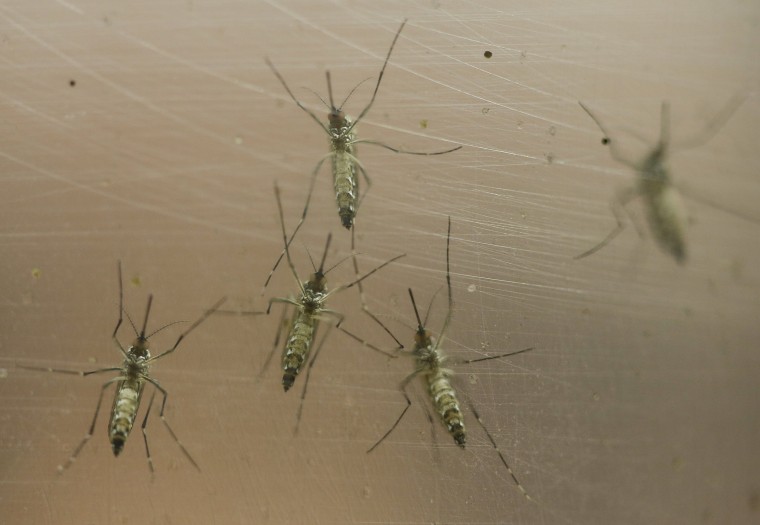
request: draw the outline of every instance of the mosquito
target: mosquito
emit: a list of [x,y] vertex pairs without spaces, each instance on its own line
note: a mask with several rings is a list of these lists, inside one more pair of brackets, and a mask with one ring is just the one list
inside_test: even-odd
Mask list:
[[[664,101],[661,106],[660,127],[660,137],[643,158],[636,160],[626,157],[620,150],[606,127],[596,115],[583,103],[578,102],[605,135],[601,142],[609,146],[611,155],[616,161],[636,171],[638,175],[636,185],[619,191],[610,206],[617,223],[615,227],[601,242],[574,258],[580,259],[593,254],[604,247],[625,229],[624,213],[628,204],[637,197],[642,197],[650,230],[661,248],[675,259],[678,264],[685,264],[687,256],[685,231],[687,219],[680,193],[673,183],[667,163],[668,156],[672,148],[670,134],[670,105]],[[678,149],[684,149],[698,147],[709,141],[730,118],[744,100],[744,96],[734,96],[707,124],[705,128],[691,138],[678,144]]]
[[[316,177],[324,161],[330,157],[332,164],[333,181],[338,211],[342,225],[348,229],[352,228],[359,207],[366,192],[359,198],[359,182],[357,171],[361,174],[366,182],[368,191],[371,185],[371,181],[365,169],[357,157],[356,144],[363,143],[379,146],[397,153],[428,156],[445,154],[461,149],[461,146],[438,152],[416,152],[399,149],[374,140],[358,140],[354,128],[369,111],[374,102],[392,51],[407,20],[405,19],[396,33],[379,74],[371,99],[355,120],[346,115],[342,108],[361,83],[353,88],[339,107],[335,106],[333,97],[330,72],[326,72],[329,101],[328,122],[326,126],[316,114],[304,106],[295,96],[280,73],[267,57],[265,61],[297,106],[307,113],[328,135],[330,144],[330,152],[320,159],[312,172],[308,197],[310,199]],[[320,98],[325,106],[328,105]]]
[[[417,323],[412,351],[407,354],[415,359],[415,370],[401,381],[399,388],[408,403],[391,427],[367,452],[372,452],[395,430],[412,404],[411,400],[406,390],[412,380],[419,375],[423,377],[434,409],[456,444],[465,449],[467,438],[467,432],[462,411],[457,393],[451,382],[454,372],[447,365],[454,364],[468,364],[513,356],[531,351],[533,347],[498,355],[466,360],[452,360],[445,355],[441,347],[447,329],[451,320],[453,309],[453,302],[450,271],[450,246],[451,220],[449,216],[446,251],[446,280],[448,295],[448,307],[446,316],[438,338],[434,338],[426,327],[432,304],[432,299],[423,321],[420,316],[412,289],[408,290]],[[475,408],[470,403],[470,408],[517,487],[527,499],[531,499],[514,473]]]
[[[300,279],[291,258],[289,245],[293,238],[289,240],[285,229],[284,216],[279,188],[275,183],[275,191],[283,240],[287,262],[299,288],[298,298],[288,297],[274,297],[269,300],[267,310],[269,314],[274,303],[284,303],[291,306],[293,311],[289,323],[281,322],[272,352],[265,363],[266,367],[277,348],[282,333],[287,331],[287,337],[283,349],[281,365],[283,374],[282,383],[284,390],[288,391],[293,385],[296,378],[309,358],[312,344],[315,339],[319,323],[327,317],[331,317],[334,322],[329,325],[340,330],[366,347],[390,357],[395,356],[365,341],[341,326],[345,315],[326,307],[326,302],[330,296],[356,285],[384,267],[405,256],[403,253],[381,264],[361,277],[328,291],[326,284],[326,275],[346,259],[340,261],[325,271],[325,263],[333,235],[328,234],[324,251],[318,268],[314,266],[314,271],[306,282]],[[308,364],[309,373],[321,349],[321,343]],[[300,400],[304,400],[309,377],[308,372]]]
[[[149,348],[149,338],[177,322],[168,324],[146,335],[148,320],[152,305],[153,295],[149,294],[143,325],[139,332],[123,305],[123,283],[121,261],[118,265],[119,285],[119,318],[112,335],[112,340],[125,359],[121,366],[104,368],[88,371],[82,371],[24,366],[19,368],[77,375],[84,377],[89,375],[110,372],[118,372],[117,376],[105,382],[102,386],[92,421],[87,433],[63,466],[58,467],[59,473],[64,472],[76,459],[93,434],[105,391],[112,383],[117,385],[108,426],[108,435],[114,456],[119,456],[134,425],[144,389],[147,383],[153,384],[154,390],[141,426],[149,469],[153,474],[154,468],[148,444],[146,425],[157,390],[163,397],[159,416],[170,434],[185,456],[196,469],[200,471],[200,467],[175,434],[164,415],[168,393],[148,372],[152,363],[174,352],[185,337],[219,308],[226,298],[220,299],[188,328],[181,333],[172,347],[152,357]],[[118,339],[117,334],[125,313],[136,335],[136,339],[125,349]]]

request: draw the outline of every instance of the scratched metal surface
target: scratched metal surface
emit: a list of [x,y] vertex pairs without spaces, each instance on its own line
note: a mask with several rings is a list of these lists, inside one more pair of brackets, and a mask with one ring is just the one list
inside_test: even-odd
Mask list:
[[[716,523],[754,523],[760,506],[758,398],[760,281],[756,136],[760,119],[757,4],[736,2],[396,2],[136,2],[7,0],[0,4],[0,221],[2,304],[0,321],[0,514],[4,523]],[[274,337],[279,311],[268,317],[214,316],[186,339],[175,354],[155,366],[154,375],[170,393],[166,416],[202,469],[193,470],[153,412],[148,427],[157,475],[149,476],[139,429],[116,460],[105,437],[105,413],[77,462],[61,476],[55,473],[87,430],[102,380],[20,370],[16,364],[82,369],[118,364],[119,355],[109,338],[118,315],[117,258],[125,265],[125,307],[139,323],[148,293],[156,294],[150,327],[195,318],[223,294],[234,309],[262,309],[261,286],[281,247],[272,184],[281,184],[288,226],[292,229],[304,204],[308,173],[327,149],[325,134],[292,102],[262,60],[269,55],[304,104],[323,115],[324,71],[330,69],[337,100],[362,80],[377,75],[395,29],[408,16],[374,108],[357,129],[361,135],[406,148],[429,151],[464,145],[456,154],[431,158],[404,156],[364,145],[359,153],[374,184],[356,220],[362,271],[402,252],[407,257],[366,281],[369,304],[404,342],[411,346],[409,285],[425,306],[444,283],[446,216],[452,216],[451,262],[456,307],[445,349],[463,359],[535,345],[534,351],[509,360],[459,367],[455,385],[478,410],[533,501],[524,500],[468,411],[469,448],[460,451],[436,421],[432,440],[420,384],[411,389],[414,405],[392,436],[369,456],[364,451],[387,430],[405,404],[396,386],[413,366],[404,356],[388,361],[333,332],[313,371],[298,437],[293,434],[301,382],[284,395],[275,367],[257,379]],[[672,101],[674,135],[692,133],[738,91],[750,97],[714,139],[699,149],[673,153],[673,176],[697,198],[688,200],[690,261],[682,268],[630,227],[605,249],[583,261],[572,260],[611,230],[610,197],[634,179],[600,144],[600,132],[576,102],[591,105],[634,154],[657,137],[660,101]],[[306,274],[330,230],[335,234],[332,262],[350,253],[350,237],[340,226],[325,170],[317,181],[310,215],[292,253],[301,274]],[[390,340],[358,313],[358,296],[349,289],[330,305],[347,315],[346,328],[388,348]],[[283,265],[264,297],[294,293],[294,280]],[[358,89],[346,106],[355,116],[371,94],[372,80]],[[155,335],[154,348],[168,348],[182,328],[182,324]],[[440,293],[432,307],[431,328],[441,327],[446,303]],[[354,277],[350,262],[330,273],[332,285]],[[133,336],[125,325],[118,336],[126,344]]]

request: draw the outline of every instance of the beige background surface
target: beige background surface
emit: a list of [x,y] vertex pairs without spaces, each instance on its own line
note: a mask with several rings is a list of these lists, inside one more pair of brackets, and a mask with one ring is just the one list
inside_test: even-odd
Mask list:
[[[760,7],[752,1],[397,2],[4,0],[0,4],[0,221],[2,304],[0,325],[0,521],[11,524],[476,523],[747,523],[758,521],[760,502],[760,433],[758,404],[760,279],[757,221],[760,187],[757,150]],[[94,436],[73,467],[60,476],[55,473],[87,429],[102,380],[16,369],[16,364],[86,369],[120,362],[109,338],[118,314],[117,258],[124,263],[126,308],[139,323],[148,293],[156,294],[150,327],[195,318],[223,294],[238,309],[262,308],[258,292],[281,247],[272,184],[280,181],[290,229],[302,209],[309,172],[327,148],[325,134],[294,105],[262,60],[271,57],[305,105],[323,114],[324,70],[330,69],[338,100],[363,79],[376,76],[395,30],[408,17],[374,108],[358,128],[360,135],[407,148],[431,151],[462,144],[461,152],[434,158],[404,156],[366,146],[359,152],[374,182],[357,220],[362,269],[403,252],[408,257],[366,281],[370,304],[410,346],[412,315],[405,288],[413,285],[422,305],[444,284],[446,215],[452,216],[452,268],[456,308],[445,349],[463,359],[535,345],[537,350],[513,359],[460,367],[456,385],[478,409],[534,502],[525,502],[469,413],[470,440],[465,452],[456,447],[437,421],[432,442],[420,384],[412,388],[415,403],[397,430],[376,452],[364,454],[405,405],[396,385],[413,367],[405,357],[391,361],[362,349],[341,334],[333,334],[314,370],[298,437],[293,436],[300,384],[284,395],[275,367],[256,380],[273,339],[278,317],[212,317],[153,371],[170,393],[167,417],[203,470],[195,472],[153,413],[148,426],[157,474],[150,479],[139,430],[116,460],[109,449],[103,412]],[[742,108],[708,145],[672,155],[674,177],[700,199],[688,201],[690,262],[682,268],[630,228],[604,250],[586,260],[572,260],[611,230],[610,197],[634,179],[600,144],[601,134],[576,101],[591,105],[633,153],[645,151],[637,136],[657,138],[660,101],[672,101],[674,136],[692,134],[737,91],[750,94]],[[350,253],[350,237],[339,225],[326,169],[317,182],[311,213],[293,253],[301,274],[310,268],[304,245],[318,255],[328,230],[335,234],[332,262]],[[345,326],[379,345],[389,343],[360,313],[353,289],[335,298],[332,307],[348,314]],[[283,266],[266,296],[292,294],[294,281]],[[371,95],[371,80],[346,105],[354,116]],[[180,325],[154,336],[154,350],[172,345]],[[437,330],[445,314],[443,294],[433,306],[431,327]],[[332,285],[353,278],[350,263],[329,274]],[[119,339],[132,339],[126,325]]]

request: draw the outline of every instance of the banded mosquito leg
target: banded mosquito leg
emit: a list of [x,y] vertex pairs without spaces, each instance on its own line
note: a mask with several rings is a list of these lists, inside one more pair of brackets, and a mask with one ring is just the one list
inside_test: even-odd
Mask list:
[[406,414],[412,403],[406,391],[408,385],[423,369],[417,369],[405,378],[402,381],[399,386],[407,404],[404,408],[399,416],[388,431],[371,447],[365,452],[370,453],[380,445],[396,428]]
[[[361,281],[357,281],[357,286],[359,293],[362,311],[374,321],[394,340],[397,345],[397,349],[400,350],[404,348],[404,346],[400,341],[380,319],[371,311],[367,305]],[[360,274],[355,246],[355,225],[352,229],[351,247],[353,263],[356,277],[358,280]]]
[[278,322],[278,326],[273,343],[272,348],[265,361],[258,375],[258,379],[261,380],[268,369],[275,354],[279,346],[283,334],[288,330],[290,323],[290,319],[287,315],[288,311],[292,309],[286,306],[283,310]]
[[472,363],[485,361],[504,358],[517,355],[531,351],[535,348],[533,347],[528,347],[528,348],[497,355],[473,359],[465,360],[451,360],[451,363],[455,365],[470,364]]
[[532,499],[520,482],[509,465],[488,429],[484,424],[480,415],[471,403],[468,403],[475,418],[485,433],[494,449],[497,453],[501,460],[501,461],[509,473],[516,486],[527,500],[532,501]]
[[147,408],[141,427],[142,432],[144,440],[145,450],[149,468],[152,476],[154,473],[154,468],[149,448],[148,441],[147,432],[146,428],[149,415],[151,411],[155,397],[156,390],[153,390],[150,401]]
[[316,178],[324,161],[334,155],[333,153],[329,153],[321,158],[316,165],[311,174],[309,188],[305,205],[301,216],[297,225],[293,231],[290,237],[285,244],[286,246],[278,257],[273,267],[270,271],[267,277],[260,293],[262,297],[274,273],[285,256],[289,247],[306,218],[310,204],[311,199],[315,185]]
[[364,339],[344,328],[342,324],[345,318],[343,315],[336,311],[327,309],[323,309],[320,313],[320,315],[330,315],[337,319],[337,322],[333,326],[359,343],[363,346],[391,358],[396,358],[397,355],[388,352],[370,343]]
[[456,147],[445,150],[433,152],[419,152],[401,149],[402,148],[396,148],[378,141],[368,139],[354,140],[352,144],[356,144],[361,143],[378,146],[389,150],[395,153],[406,154],[421,156],[432,156],[446,154],[459,150],[463,148],[461,145]]
[[146,378],[163,396],[163,398],[159,415],[160,419],[162,420],[168,431],[186,457],[196,469],[200,472],[201,470],[199,466],[182,443],[178,438],[166,419],[164,414],[167,400],[168,398],[168,392],[155,380],[151,378]]
[[330,324],[324,334],[311,359],[308,364],[305,378],[300,399],[299,407],[297,413],[296,425],[294,431],[294,436],[297,436],[299,431],[303,408],[312,369],[319,354],[325,342],[329,336],[334,325]]
[[[92,421],[87,433],[71,455],[63,465],[58,465],[58,472],[62,473],[72,465],[77,458],[83,448],[93,435],[97,419],[99,413],[106,388],[112,384],[127,379],[120,376],[109,380],[102,385],[100,393]],[[93,373],[99,372],[102,370],[93,371]]]
[[[623,231],[625,227],[624,216],[627,212],[627,204],[639,195],[638,189],[633,188],[627,188],[620,192],[611,203],[610,206],[617,223],[614,229],[600,242],[588,250],[574,257],[576,260],[584,258],[595,253],[603,248]],[[637,224],[633,222],[640,236],[643,236],[643,232]]]

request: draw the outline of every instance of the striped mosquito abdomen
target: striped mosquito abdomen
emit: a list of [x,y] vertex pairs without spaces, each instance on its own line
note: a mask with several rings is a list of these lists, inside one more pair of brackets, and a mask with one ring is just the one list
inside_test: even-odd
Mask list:
[[685,213],[682,201],[676,188],[666,181],[642,177],[640,184],[641,192],[647,203],[647,218],[652,232],[658,243],[680,263],[684,262],[686,258],[685,227]]
[[283,375],[282,382],[285,391],[288,391],[292,386],[303,365],[308,358],[314,333],[315,321],[313,313],[306,312],[299,310],[296,316],[288,339],[286,345],[282,360]]
[[128,378],[118,383],[117,390],[114,400],[108,429],[109,433],[109,437],[114,455],[118,456],[123,449],[125,442],[133,427],[145,383],[142,379],[136,378]]
[[428,388],[434,407],[440,416],[448,431],[458,445],[464,448],[466,441],[466,431],[461,410],[459,404],[456,393],[450,382],[451,371],[444,368],[434,368],[427,376]]
[[[339,135],[340,139],[331,141],[333,151],[332,160],[332,166],[337,206],[342,225],[349,230],[352,226],[357,212],[358,185],[356,165],[355,148],[351,143],[354,139],[354,134],[350,133],[344,137]],[[345,118],[346,125],[350,125],[350,120]]]

